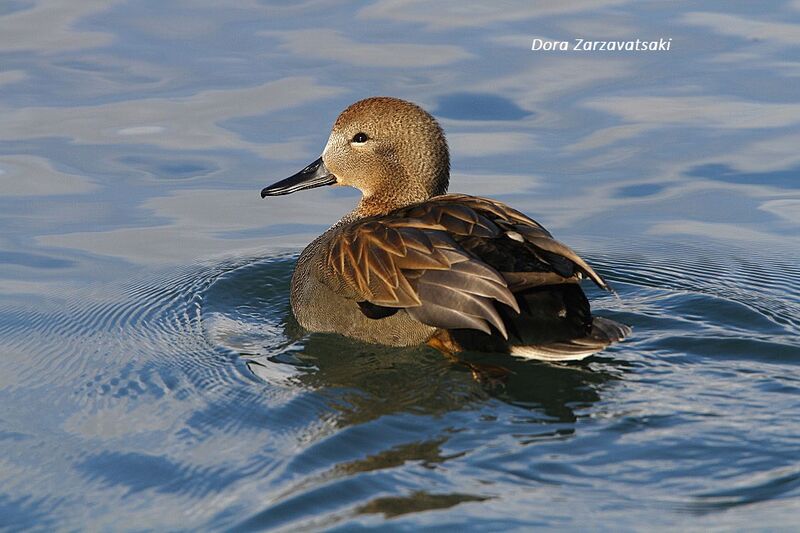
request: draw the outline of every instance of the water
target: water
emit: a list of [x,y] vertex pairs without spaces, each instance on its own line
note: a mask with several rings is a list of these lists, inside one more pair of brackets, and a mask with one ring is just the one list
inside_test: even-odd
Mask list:
[[[392,527],[401,530],[454,528],[751,529],[795,529],[800,513],[800,181],[799,6],[797,2],[509,2],[497,8],[382,0],[360,7],[316,0],[288,6],[250,0],[222,7],[212,2],[45,2],[33,0],[0,3],[0,529],[73,530],[234,530]],[[352,206],[357,196],[345,190],[319,190],[261,201],[259,190],[318,157],[336,114],[350,102],[377,93],[415,100],[440,117],[452,146],[453,190],[503,199],[538,219],[591,262],[616,287],[619,299],[586,286],[596,313],[634,326],[632,339],[580,364],[550,366],[484,354],[473,359],[511,370],[506,386],[490,387],[428,349],[387,349],[299,331],[288,314],[288,285],[297,251]],[[658,53],[532,52],[531,39],[673,39],[672,50]]]

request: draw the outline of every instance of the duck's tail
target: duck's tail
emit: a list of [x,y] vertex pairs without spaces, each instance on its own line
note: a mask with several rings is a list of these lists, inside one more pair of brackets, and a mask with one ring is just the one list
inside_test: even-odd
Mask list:
[[463,350],[505,352],[515,356],[546,361],[571,361],[583,359],[606,348],[611,344],[622,340],[631,334],[631,328],[607,318],[591,316],[589,303],[579,285],[570,283],[528,288],[514,294],[521,313],[500,305],[498,309],[508,333],[507,340],[498,335],[488,335],[475,330],[451,330],[450,335]]
[[622,341],[632,333],[631,327],[603,317],[593,317],[591,331],[586,336],[565,341],[540,344],[520,345],[509,345],[509,354],[525,358],[546,361],[572,361],[581,360],[604,349],[612,343]]

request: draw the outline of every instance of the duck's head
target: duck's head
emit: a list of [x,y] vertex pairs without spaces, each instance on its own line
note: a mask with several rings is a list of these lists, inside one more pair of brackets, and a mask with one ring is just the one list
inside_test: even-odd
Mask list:
[[449,158],[445,136],[435,119],[421,108],[407,101],[388,97],[374,97],[356,102],[343,111],[337,119],[321,157],[296,174],[261,190],[262,197],[288,194],[296,191],[334,184],[351,186],[360,190],[363,195],[361,207],[368,211],[384,212],[446,192],[449,179]]

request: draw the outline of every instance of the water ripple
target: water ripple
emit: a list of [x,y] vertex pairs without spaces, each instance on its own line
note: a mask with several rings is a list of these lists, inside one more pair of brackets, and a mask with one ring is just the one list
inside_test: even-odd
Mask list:
[[[791,400],[800,388],[800,381],[784,370],[799,362],[797,300],[755,266],[760,261],[750,256],[745,268],[725,258],[724,251],[681,247],[671,262],[656,254],[630,256],[609,247],[586,257],[618,287],[619,299],[589,288],[596,312],[634,325],[633,339],[576,366],[539,364],[491,354],[471,355],[478,362],[504,366],[512,372],[504,387],[490,388],[475,382],[466,368],[455,366],[428,348],[396,349],[365,345],[332,335],[302,335],[288,312],[288,288],[295,257],[239,257],[132,279],[123,286],[96,284],[88,290],[61,295],[62,303],[48,308],[4,307],[1,334],[8,353],[25,353],[37,346],[36,356],[16,374],[17,386],[34,386],[45,398],[69,387],[77,411],[64,414],[63,452],[74,458],[82,491],[102,491],[108,501],[121,501],[153,492],[182,501],[209,525],[243,530],[266,527],[341,526],[449,509],[483,509],[494,524],[500,519],[491,509],[512,507],[519,490],[584,491],[590,501],[598,487],[621,503],[633,484],[650,483],[645,498],[693,514],[791,497],[797,494],[796,471],[765,461],[754,462],[753,449],[779,455],[799,444],[772,412],[774,394]],[[743,443],[730,440],[737,423],[745,429],[754,420],[772,425],[777,435],[748,436]],[[221,511],[202,503],[235,496],[250,504]],[[142,446],[152,433],[171,444],[163,450]],[[90,452],[77,446],[76,435],[88,435],[97,443]],[[37,442],[43,439],[35,427],[22,435]],[[163,405],[156,417],[136,410]],[[774,263],[774,267],[794,272],[793,264]],[[700,430],[706,437],[701,443],[689,435]],[[556,513],[544,523],[567,521]],[[678,489],[686,497],[664,498]],[[126,416],[140,417],[129,429]],[[129,445],[105,447],[122,439]]]

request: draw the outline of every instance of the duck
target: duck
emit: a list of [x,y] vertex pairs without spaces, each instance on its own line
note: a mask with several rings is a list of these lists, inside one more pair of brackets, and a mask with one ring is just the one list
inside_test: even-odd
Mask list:
[[447,193],[450,179],[450,157],[444,130],[433,116],[415,103],[392,97],[372,97],[352,103],[336,119],[321,157],[290,177],[262,189],[262,199],[325,186],[350,186],[362,192],[356,207],[307,246],[297,260],[291,281],[290,304],[297,322],[308,332],[333,333],[368,343],[400,347],[426,344],[448,355],[464,352],[490,352],[546,361],[578,361],[630,336],[631,328],[607,318],[592,315],[589,302],[579,283],[588,278],[603,290],[612,291],[608,283],[574,251],[558,241],[537,221],[499,201],[472,195]]

